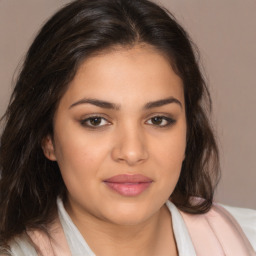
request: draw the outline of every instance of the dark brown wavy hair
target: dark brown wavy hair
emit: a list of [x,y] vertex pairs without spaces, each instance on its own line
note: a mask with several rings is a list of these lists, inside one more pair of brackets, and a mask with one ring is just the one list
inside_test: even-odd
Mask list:
[[[0,183],[0,244],[5,242],[29,228],[42,228],[51,221],[56,210],[56,197],[65,195],[65,187],[57,163],[47,160],[43,153],[41,146],[42,140],[48,135],[53,133],[53,118],[57,105],[74,77],[81,63],[89,57],[117,46],[130,47],[142,43],[150,45],[167,57],[174,70],[183,79],[187,124],[187,136],[186,157],[183,163],[180,178],[171,197],[172,202],[181,210],[191,213],[203,213],[208,211],[212,204],[214,190],[219,176],[219,169],[218,152],[213,133],[207,117],[211,107],[211,99],[198,65],[198,57],[188,35],[168,11],[147,0],[77,0],[64,7],[53,16],[42,28],[29,49],[15,87],[7,110],[2,120],[4,127],[1,138],[0,159],[1,178]],[[191,201],[191,197],[199,197],[205,199],[195,202]]]

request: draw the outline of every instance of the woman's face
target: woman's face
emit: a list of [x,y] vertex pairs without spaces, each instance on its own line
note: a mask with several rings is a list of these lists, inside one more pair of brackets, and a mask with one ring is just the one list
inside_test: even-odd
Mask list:
[[182,81],[175,73],[165,57],[149,46],[135,46],[131,49],[121,49],[87,59],[80,67],[75,77],[60,102],[54,117],[54,135],[53,142],[50,137],[45,140],[43,147],[46,156],[51,160],[57,161],[67,190],[68,201],[66,206],[70,214],[77,214],[94,217],[112,223],[129,225],[143,222],[158,212],[172,193],[179,178],[186,147],[186,124],[184,96]]

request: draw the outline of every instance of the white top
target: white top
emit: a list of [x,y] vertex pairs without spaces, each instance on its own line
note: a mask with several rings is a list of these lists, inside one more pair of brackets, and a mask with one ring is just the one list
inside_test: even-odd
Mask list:
[[[70,250],[72,255],[79,256],[95,256],[95,255],[88,245],[79,231],[72,221],[70,217],[66,211],[61,200],[58,198],[57,203],[59,211],[59,216]],[[187,228],[181,215],[175,205],[168,200],[166,204],[171,214],[172,218],[173,228],[178,250],[180,256],[196,256],[195,249],[192,242],[188,232]],[[224,206],[223,204],[224,208],[229,211],[238,222],[251,243],[256,252],[256,210],[247,209]]]

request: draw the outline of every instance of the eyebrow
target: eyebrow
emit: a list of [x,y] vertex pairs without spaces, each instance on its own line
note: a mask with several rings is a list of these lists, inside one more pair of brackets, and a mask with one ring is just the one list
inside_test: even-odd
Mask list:
[[[101,108],[117,110],[120,110],[120,105],[118,105],[114,103],[109,102],[97,99],[88,98],[84,98],[72,104],[69,108],[69,109],[81,104],[91,104]],[[173,97],[168,97],[170,98],[167,98],[155,101],[149,102],[144,105],[143,109],[147,110],[153,108],[160,107],[168,104],[175,103],[179,105],[182,109],[182,103],[177,99]]]
[[120,106],[116,104],[109,102],[103,101],[103,100],[87,98],[83,98],[85,99],[82,99],[72,104],[69,108],[69,109],[75,106],[82,104],[91,104],[101,108],[111,109],[118,110],[120,109]]
[[182,103],[177,99],[173,97],[169,97],[169,98],[159,100],[151,102],[148,102],[144,107],[144,109],[149,109],[157,107],[159,107],[169,104],[174,103],[178,104],[182,109]]

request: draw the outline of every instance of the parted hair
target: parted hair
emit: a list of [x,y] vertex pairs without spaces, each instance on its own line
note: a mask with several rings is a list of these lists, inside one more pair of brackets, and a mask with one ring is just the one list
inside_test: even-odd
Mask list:
[[[208,119],[211,108],[211,101],[210,96],[198,64],[199,56],[194,45],[185,31],[177,22],[172,14],[165,9],[147,0],[78,0],[72,2],[60,10],[45,23],[34,40],[28,51],[18,77],[6,112],[2,119],[3,131],[1,136],[0,159],[1,178],[0,183],[0,243],[6,242],[28,228],[44,228],[52,219],[56,210],[56,198],[60,196],[65,197],[65,186],[57,163],[49,160],[45,157],[41,145],[44,138],[48,135],[53,135],[53,118],[59,102],[75,75],[81,63],[91,56],[116,47],[132,47],[137,44],[148,44],[167,57],[173,69],[183,81],[186,111],[187,127],[187,135],[186,156],[182,166],[180,178],[170,198],[175,205],[183,211],[194,214],[207,212],[211,207],[215,188],[219,175],[219,168],[218,151],[212,128]],[[194,196],[204,199],[194,201]]]

